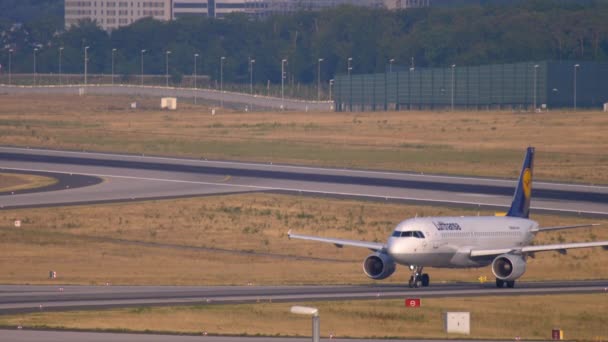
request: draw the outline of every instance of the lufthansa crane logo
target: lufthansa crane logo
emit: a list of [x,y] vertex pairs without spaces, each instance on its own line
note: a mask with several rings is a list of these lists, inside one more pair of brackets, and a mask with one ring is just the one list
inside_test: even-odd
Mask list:
[[530,168],[526,168],[523,173],[522,182],[523,190],[525,198],[528,199],[531,197],[531,190],[532,174]]

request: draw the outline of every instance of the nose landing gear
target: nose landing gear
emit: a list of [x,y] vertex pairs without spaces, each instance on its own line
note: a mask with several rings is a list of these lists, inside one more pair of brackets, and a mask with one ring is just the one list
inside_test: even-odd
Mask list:
[[408,284],[410,288],[427,287],[429,286],[430,282],[430,276],[426,273],[422,273],[424,267],[420,266],[410,266],[411,271],[412,269],[412,274],[409,280]]

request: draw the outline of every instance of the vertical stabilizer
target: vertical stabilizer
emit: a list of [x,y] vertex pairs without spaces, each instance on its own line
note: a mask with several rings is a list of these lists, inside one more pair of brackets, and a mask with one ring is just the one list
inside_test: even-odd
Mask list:
[[506,216],[528,218],[531,198],[532,193],[533,163],[535,150],[534,147],[528,147],[520,175],[511,206]]

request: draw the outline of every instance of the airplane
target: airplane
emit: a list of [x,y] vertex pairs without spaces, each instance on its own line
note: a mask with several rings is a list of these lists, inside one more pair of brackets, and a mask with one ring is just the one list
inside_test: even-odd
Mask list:
[[595,226],[599,224],[583,224],[540,228],[538,223],[529,219],[530,205],[532,190],[532,176],[535,151],[534,147],[528,147],[510,209],[504,216],[438,217],[410,218],[397,225],[386,243],[370,242],[302,235],[288,232],[288,238],[315,241],[334,244],[338,247],[349,246],[366,248],[375,252],[364,259],[363,268],[365,275],[374,280],[386,279],[395,272],[397,264],[408,265],[412,273],[408,282],[410,288],[427,287],[430,283],[430,276],[423,272],[424,267],[449,268],[459,268],[484,267],[490,264],[498,288],[514,288],[516,280],[522,276],[526,270],[526,259],[538,252],[555,251],[565,254],[567,249],[601,247],[608,251],[608,241],[565,243],[545,245],[533,245],[532,241],[537,233],[556,230]]

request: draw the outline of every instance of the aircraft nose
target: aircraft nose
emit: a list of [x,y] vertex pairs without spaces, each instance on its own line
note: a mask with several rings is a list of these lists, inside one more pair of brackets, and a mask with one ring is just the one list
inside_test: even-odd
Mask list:
[[387,244],[387,253],[392,256],[398,253],[398,244],[396,239],[394,238],[390,238]]

